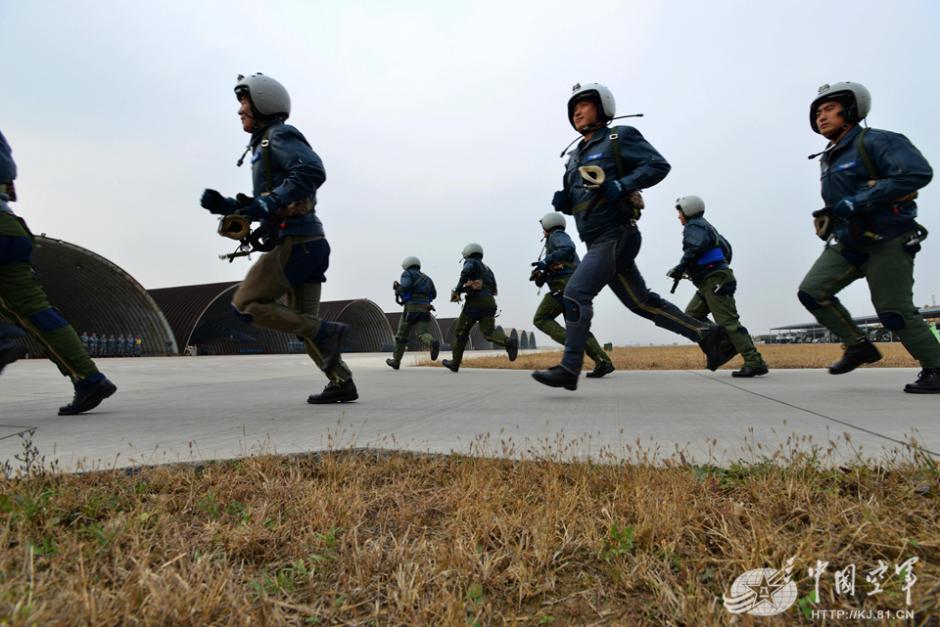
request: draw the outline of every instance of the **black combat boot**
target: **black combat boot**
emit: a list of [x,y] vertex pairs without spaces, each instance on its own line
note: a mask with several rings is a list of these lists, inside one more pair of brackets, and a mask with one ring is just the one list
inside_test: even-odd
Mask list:
[[710,329],[706,331],[702,338],[698,343],[701,349],[706,356],[707,360],[706,366],[709,370],[714,371],[734,357],[737,353],[724,328],[717,325],[713,325]]
[[307,401],[310,404],[322,404],[341,403],[354,401],[358,399],[358,393],[355,384],[351,378],[341,383],[329,383],[320,394],[309,395]]
[[400,362],[395,360],[391,358],[386,358],[385,363],[393,369],[395,370],[399,370],[400,366]]
[[863,364],[874,363],[882,359],[882,355],[874,345],[867,339],[863,339],[860,344],[846,347],[841,359],[834,363],[829,368],[829,373],[835,375],[844,374],[850,372]]
[[532,377],[537,381],[545,385],[553,387],[563,387],[569,390],[576,390],[579,376],[571,372],[562,366],[558,365],[542,371],[536,371],[532,373]]
[[442,365],[453,372],[458,372],[459,368],[459,364],[451,360],[445,359],[442,361]]
[[320,330],[314,342],[321,352],[324,362],[322,370],[327,371],[334,367],[341,357],[342,345],[349,329],[349,325],[342,323],[322,321]]
[[505,348],[507,352],[510,363],[517,359],[519,345],[518,339],[512,338],[508,338],[506,342]]
[[0,373],[4,368],[4,367],[25,356],[27,352],[26,348],[21,344],[10,341],[0,343]]
[[904,390],[909,393],[930,394],[940,394],[940,368],[924,368],[918,375],[917,379],[914,383],[906,384]]
[[751,378],[768,374],[769,370],[765,363],[758,366],[751,366],[745,365],[740,369],[732,372],[732,377],[743,378]]
[[430,353],[430,357],[431,361],[436,361],[438,357],[440,348],[440,342],[437,340],[433,340],[431,344]]
[[77,415],[97,407],[102,401],[115,393],[118,388],[103,375],[93,376],[94,380],[90,381],[86,380],[80,381],[75,384],[75,394],[71,403],[59,408],[58,415]]
[[611,361],[600,361],[595,364],[595,368],[584,376],[589,378],[600,378],[616,370]]

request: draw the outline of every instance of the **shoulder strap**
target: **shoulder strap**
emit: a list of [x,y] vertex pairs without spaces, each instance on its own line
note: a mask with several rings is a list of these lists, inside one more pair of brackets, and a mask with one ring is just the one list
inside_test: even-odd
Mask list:
[[622,160],[622,158],[619,147],[619,133],[616,132],[616,126],[608,137],[611,143],[618,173],[618,178],[622,178],[624,175],[624,170]]
[[271,126],[266,130],[260,145],[263,152],[263,165],[265,172],[267,191],[269,194],[273,189],[273,181],[271,172],[270,153],[270,144],[269,135],[271,130]]
[[864,137],[869,129],[865,126],[860,132],[856,139],[856,148],[862,160],[870,178],[876,180],[881,178],[879,173],[865,146]]

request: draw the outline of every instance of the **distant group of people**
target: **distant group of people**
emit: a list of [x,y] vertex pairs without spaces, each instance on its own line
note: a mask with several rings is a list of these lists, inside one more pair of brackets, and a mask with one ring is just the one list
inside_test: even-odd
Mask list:
[[100,334],[83,332],[79,338],[89,354],[94,357],[141,357],[143,340],[141,334],[121,334],[117,336],[113,334]]

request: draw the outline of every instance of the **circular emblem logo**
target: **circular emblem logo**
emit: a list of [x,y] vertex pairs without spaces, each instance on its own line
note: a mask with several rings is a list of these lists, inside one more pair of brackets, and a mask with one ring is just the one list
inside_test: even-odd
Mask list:
[[796,585],[790,577],[788,572],[770,568],[760,568],[747,571],[738,577],[731,586],[731,594],[723,597],[724,605],[729,612],[736,614],[746,613],[757,616],[772,616],[784,612],[796,601],[798,594]]

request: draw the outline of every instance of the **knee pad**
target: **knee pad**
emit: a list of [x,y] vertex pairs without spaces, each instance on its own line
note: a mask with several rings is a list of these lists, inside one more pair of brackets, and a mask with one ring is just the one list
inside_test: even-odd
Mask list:
[[409,339],[405,338],[396,338],[396,343],[402,345],[407,345]]
[[878,312],[878,316],[884,328],[892,331],[896,331],[904,328],[906,324],[903,317],[899,314],[895,312]]
[[454,339],[458,342],[466,343],[469,339],[469,335],[457,335]]
[[237,318],[241,321],[247,324],[252,324],[253,320],[253,316],[249,313],[241,311],[234,306],[236,305],[232,305],[231,308],[234,315]]
[[57,309],[51,307],[32,314],[29,318],[32,324],[41,332],[50,332],[65,327],[69,324],[59,312]]
[[823,307],[816,299],[807,292],[803,290],[799,290],[797,294],[799,300],[807,310],[812,311],[820,309]]
[[564,313],[566,322],[575,323],[580,322],[582,313],[580,304],[576,301],[566,296],[564,299]]
[[566,296],[565,301],[565,319],[566,323],[576,325],[589,325],[593,315],[593,308],[591,304],[580,304]]

